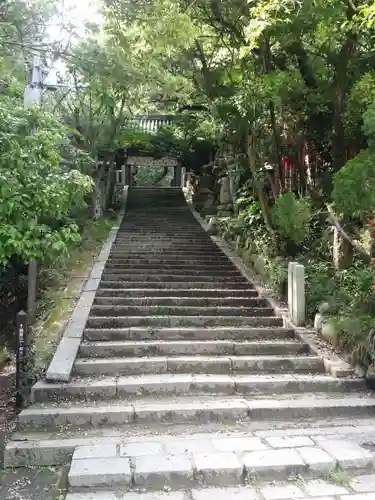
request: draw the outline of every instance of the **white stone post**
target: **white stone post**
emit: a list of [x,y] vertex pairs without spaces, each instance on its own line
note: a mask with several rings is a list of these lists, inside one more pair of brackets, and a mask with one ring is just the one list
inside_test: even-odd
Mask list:
[[289,315],[292,319],[292,321],[294,316],[293,303],[293,290],[294,272],[295,266],[298,264],[295,262],[289,262],[288,267],[288,305]]
[[293,301],[292,299],[293,307],[293,321],[296,326],[302,326],[305,322],[305,276],[304,265],[296,264],[293,271]]

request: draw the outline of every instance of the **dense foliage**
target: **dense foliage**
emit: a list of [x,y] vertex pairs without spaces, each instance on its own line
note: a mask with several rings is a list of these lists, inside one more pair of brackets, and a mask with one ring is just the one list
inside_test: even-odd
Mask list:
[[[213,176],[217,185],[222,177],[229,176],[234,187],[233,199],[237,199],[232,217],[224,217],[219,225],[225,236],[263,259],[265,272],[281,292],[285,287],[287,260],[299,260],[306,265],[309,314],[311,320],[320,302],[330,302],[330,312],[340,324],[340,332],[350,332],[344,321],[355,316],[362,326],[358,329],[365,337],[373,325],[372,311],[371,269],[374,199],[375,111],[374,4],[356,0],[324,0],[297,2],[293,0],[220,0],[106,0],[102,8],[103,26],[87,25],[84,37],[64,48],[51,44],[42,50],[46,59],[63,58],[66,63],[65,80],[69,82],[70,90],[61,89],[45,101],[45,109],[53,113],[69,129],[67,134],[58,129],[51,118],[44,117],[43,128],[50,131],[40,139],[43,149],[30,153],[35,162],[42,156],[41,171],[50,161],[63,180],[53,196],[61,197],[61,212],[44,210],[43,217],[61,218],[66,215],[66,208],[77,192],[82,196],[89,186],[87,179],[69,171],[77,168],[94,179],[94,207],[97,215],[112,204],[114,185],[115,153],[117,148],[135,147],[158,156],[166,153],[178,155],[187,169]],[[27,72],[18,61],[29,57],[33,44],[43,45],[43,26],[54,12],[54,2],[12,0],[2,39],[2,94],[19,100]],[[146,113],[176,116],[173,125],[150,135],[129,125],[131,116]],[[16,149],[20,160],[14,163],[22,174],[24,148],[30,148],[40,140],[25,133]],[[37,251],[30,241],[15,244],[7,242],[10,252],[28,257]],[[69,147],[65,146],[65,170],[58,171],[59,134],[69,138]],[[28,213],[29,220],[43,214],[36,204],[46,186],[42,184]],[[348,333],[342,333],[342,344],[353,350],[353,341]],[[158,182],[151,174],[141,182]],[[101,189],[106,185],[103,208]],[[18,214],[6,209],[13,218]]]

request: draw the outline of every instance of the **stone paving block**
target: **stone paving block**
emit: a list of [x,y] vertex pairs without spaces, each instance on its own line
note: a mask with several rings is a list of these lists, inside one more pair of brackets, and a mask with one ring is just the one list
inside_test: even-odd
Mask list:
[[85,283],[84,291],[90,292],[88,291],[94,291],[96,292],[99,286],[101,279],[102,278],[89,278],[86,284]]
[[176,491],[170,492],[161,492],[139,493],[126,493],[116,497],[116,500],[188,500],[188,496],[183,492]]
[[368,474],[370,475],[365,475],[357,476],[350,481],[350,484],[351,488],[357,492],[370,492],[375,491],[375,474]]
[[363,448],[357,444],[349,441],[338,440],[320,439],[321,438],[315,440],[319,445],[323,449],[338,461],[338,464],[343,468],[357,468],[364,469],[374,466],[374,460],[370,451]]
[[269,437],[265,438],[265,442],[270,446],[275,449],[282,448],[305,447],[303,446],[313,446],[316,444],[309,437],[305,436],[276,436],[274,437]]
[[375,500],[375,492],[371,492],[373,493],[366,493],[349,495],[339,496],[340,500]]
[[101,491],[103,492],[96,491],[98,492],[89,493],[85,492],[79,493],[68,493],[65,500],[119,500],[119,498],[117,494],[113,492],[107,491]]
[[123,394],[139,394],[168,393],[168,392],[175,393],[185,393],[190,391],[193,384],[193,375],[189,374],[163,374],[162,381],[159,377],[155,377],[152,375],[146,375],[130,377],[119,377],[118,382],[118,392],[120,396]]
[[243,454],[242,458],[246,468],[248,477],[251,477],[253,473],[274,479],[284,478],[292,475],[297,475],[304,472],[306,470],[306,466],[296,449],[289,449],[285,448],[280,450],[272,450],[256,451]]
[[265,499],[266,500],[275,500],[301,498],[305,496],[303,492],[300,488],[295,485],[291,484],[284,485],[269,485],[265,487],[261,488],[261,492]]
[[234,380],[230,375],[218,374],[209,375],[205,374],[197,374],[193,375],[194,385],[197,389],[204,392],[207,391],[219,392],[228,393],[235,393],[235,384]]
[[244,468],[238,457],[233,453],[218,453],[196,454],[193,455],[193,460],[195,465],[197,476],[205,485],[212,485],[225,486],[238,484],[243,480]]
[[249,487],[240,487],[236,488],[207,488],[199,490],[195,489],[191,492],[193,500],[258,500],[259,497],[254,489]]
[[75,449],[73,456],[73,460],[83,459],[98,458],[112,458],[116,457],[117,453],[117,446],[115,443],[109,444],[102,443],[104,444],[99,444],[88,446],[80,446]]
[[140,456],[159,455],[163,455],[163,445],[158,442],[151,441],[149,442],[143,442],[131,443],[120,445],[120,448],[119,452],[120,456],[124,456],[135,457]]
[[224,438],[217,437],[212,440],[213,444],[215,450],[220,452],[229,451],[242,452],[249,451],[264,450],[268,449],[266,445],[262,442],[260,438],[250,437],[222,437]]
[[46,380],[68,382],[70,378],[75,360],[78,352],[81,341],[81,338],[67,338],[63,337],[60,341],[46,374]]
[[308,494],[313,497],[320,497],[324,496],[337,495],[348,494],[349,490],[343,486],[334,484],[323,480],[317,479],[319,480],[312,480],[308,481],[303,485]]
[[71,466],[69,474],[69,485],[74,488],[87,487],[108,487],[122,485],[126,486],[131,484],[132,476],[129,459],[124,457],[118,457],[114,458],[100,458],[73,460]]
[[177,455],[187,453],[209,453],[214,452],[214,449],[212,440],[206,437],[202,437],[198,439],[194,438],[180,439],[177,437],[169,442],[163,442],[166,454]]
[[309,470],[313,471],[322,472],[328,472],[336,467],[336,460],[322,449],[318,447],[303,447],[296,449],[299,453],[304,461],[308,466]]
[[134,457],[133,462],[135,467],[134,474],[134,481],[136,486],[151,488],[162,488],[167,485],[173,488],[180,488],[184,486],[189,486],[193,480],[193,466],[190,457],[186,455],[156,455],[152,456]]
[[168,371],[186,372],[201,373],[229,373],[231,369],[231,361],[229,357],[215,357],[203,356],[199,357],[181,356],[180,357],[168,358]]
[[92,291],[83,291],[81,294],[81,295],[77,304],[78,307],[91,307],[93,302],[95,298],[96,292]]

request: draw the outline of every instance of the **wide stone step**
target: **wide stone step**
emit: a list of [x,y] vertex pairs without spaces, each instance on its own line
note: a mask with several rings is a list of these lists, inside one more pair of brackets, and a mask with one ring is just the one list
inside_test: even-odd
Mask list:
[[152,281],[142,282],[122,280],[102,280],[98,288],[107,288],[135,289],[133,288],[142,289],[163,289],[168,290],[173,289],[177,290],[182,289],[184,290],[189,289],[198,290],[196,289],[207,290],[215,290],[236,291],[240,289],[252,291],[253,289],[251,284],[247,282],[231,282],[227,281],[221,282],[216,281],[211,283],[202,281],[200,282],[196,281]]
[[[161,400],[159,391],[146,380],[142,390],[151,397],[121,399],[104,401],[90,401],[84,402],[83,398],[55,403],[35,403],[20,413],[19,422],[22,429],[51,430],[69,426],[73,428],[90,428],[103,426],[131,424],[137,423],[146,425],[154,423],[167,424],[222,422],[277,420],[289,421],[309,418],[316,419],[329,417],[368,418],[374,415],[375,399],[339,394],[344,391],[345,381],[336,386],[337,393],[335,397],[329,396],[318,398],[312,395],[302,397],[287,389],[287,384],[283,382],[289,397],[281,399],[267,398],[250,399],[248,395],[242,397],[234,395],[230,397],[205,395],[188,396],[180,394],[178,400],[165,396]],[[132,389],[130,381],[120,378],[118,385],[119,397],[129,394]],[[188,383],[180,382],[181,393],[192,394],[187,389]],[[89,385],[86,393],[93,398],[95,386],[91,390]],[[102,380],[101,395],[106,388],[106,378]],[[111,393],[116,389],[108,383],[106,389]],[[159,393],[159,400],[155,401],[155,393]],[[134,394],[136,387],[140,386],[139,382],[133,388]],[[332,380],[332,391],[335,388]],[[60,390],[56,387],[56,393]]]
[[[203,288],[197,289],[196,288],[188,289],[180,288],[182,289],[150,288],[123,288],[115,286],[107,289],[103,284],[98,290],[95,297],[123,297],[142,298],[147,297],[160,298],[164,297],[169,298],[208,298],[218,299],[227,298],[257,298],[258,294],[256,290],[252,288],[244,289],[207,289]],[[112,282],[112,286],[114,284],[118,285],[118,282]]]
[[137,326],[144,327],[170,327],[172,328],[197,326],[198,327],[227,326],[258,326],[262,327],[273,326],[282,326],[283,322],[282,318],[269,316],[265,317],[261,316],[192,316],[179,316],[119,316],[115,317],[111,316],[89,316],[86,326],[88,328],[128,328]]
[[259,340],[294,339],[296,336],[294,329],[279,327],[273,327],[269,328],[265,327],[221,327],[223,326],[209,328],[189,327],[183,327],[178,328],[164,327],[153,327],[149,328],[145,327],[117,328],[98,328],[96,329],[87,327],[84,331],[84,338],[92,341],[103,340],[128,340],[132,341],[149,340],[163,340],[167,341],[180,340],[198,340],[202,341],[223,340],[228,340],[230,339],[243,341],[248,340]]
[[193,258],[179,256],[175,257],[172,255],[167,258],[164,254],[156,257],[145,257],[139,258],[126,255],[122,257],[109,256],[107,263],[117,263],[138,266],[144,265],[152,267],[160,265],[172,265],[182,267],[196,265],[198,269],[203,266],[224,267],[233,266],[230,260],[224,256],[213,259],[209,257]]
[[[346,459],[358,459],[358,450],[349,454],[346,444],[349,440],[353,442],[363,438],[370,442],[373,437],[374,419],[358,419],[354,427],[351,418],[329,418],[319,421],[319,427],[311,420],[295,421],[290,423],[282,421],[278,423],[271,422],[267,428],[264,421],[241,421],[235,425],[219,423],[209,423],[197,425],[166,424],[147,427],[135,424],[131,426],[102,427],[98,429],[73,429],[63,434],[59,432],[48,432],[44,430],[40,432],[15,432],[6,447],[4,458],[5,467],[22,467],[30,465],[39,466],[65,465],[71,462],[74,451],[80,446],[95,448],[99,445],[115,444],[119,447],[124,444],[133,446],[139,455],[153,455],[158,448],[155,444],[159,444],[175,453],[185,453],[193,447],[193,440],[198,444],[194,451],[213,452],[213,448],[207,441],[225,438],[234,440],[236,446],[248,446],[249,442],[244,442],[250,438],[260,438],[262,442],[280,450],[311,445],[307,438],[315,442],[338,440],[341,460]],[[332,490],[326,492],[314,485],[316,496],[321,496],[326,493],[334,494]],[[154,496],[149,499],[143,491],[141,500],[155,500]],[[175,499],[172,493],[165,493],[168,500]],[[289,492],[288,498],[295,498],[297,492]],[[281,491],[280,500],[285,500],[285,491]],[[107,496],[97,500],[109,500]],[[115,500],[119,499],[117,490]],[[225,496],[222,500],[232,499]],[[236,495],[233,500],[240,500]],[[92,488],[89,494],[94,494]],[[256,450],[255,445],[251,450]],[[247,495],[244,500],[249,500]],[[247,492],[251,491],[247,486]]]
[[[242,277],[241,273],[236,269],[228,267],[229,268],[222,268],[210,269],[206,267],[201,269],[198,269],[193,267],[188,267],[168,266],[168,271],[178,276],[200,277],[204,276],[213,279],[217,276],[220,277],[224,276],[231,277]],[[111,265],[106,264],[104,272],[107,274],[131,275],[138,274],[142,276],[158,275],[162,275],[165,270],[166,266],[153,266],[149,268],[138,265],[137,267],[128,265],[111,264]]]
[[115,274],[105,269],[102,276],[102,282],[111,281],[123,281],[138,282],[142,283],[147,282],[180,282],[185,283],[195,282],[198,286],[202,283],[216,284],[225,284],[227,283],[232,284],[236,283],[249,285],[248,280],[239,274],[237,275],[227,275],[225,274],[213,276],[209,275],[202,275],[190,276],[185,273],[163,274],[132,274],[131,272],[127,273],[123,272],[119,274]]
[[74,366],[74,373],[79,376],[122,375],[134,375],[168,373],[214,374],[265,373],[324,373],[324,363],[322,358],[318,356],[273,355],[257,356],[246,355],[214,356],[194,355],[196,356],[181,356],[169,357],[165,356],[116,358],[103,358],[93,359],[89,358],[77,359]]
[[229,316],[238,317],[242,316],[249,317],[260,316],[265,317],[274,315],[274,310],[270,307],[236,307],[224,306],[212,307],[206,306],[202,307],[194,306],[171,306],[163,305],[143,306],[107,305],[95,305],[91,307],[90,316],[111,316],[115,317],[122,316],[206,316]]
[[250,355],[303,354],[310,353],[309,345],[302,342],[290,340],[260,341],[250,341],[246,342],[225,340],[197,341],[182,340],[180,341],[119,341],[83,342],[80,347],[80,357],[95,358],[125,356],[129,357],[136,356],[155,356],[166,355],[170,356],[193,355]]
[[168,270],[175,269],[184,271],[193,269],[201,271],[203,270],[214,271],[218,271],[235,270],[232,263],[228,262],[223,264],[218,265],[207,260],[207,263],[197,263],[192,260],[191,263],[180,262],[173,260],[168,261],[164,260],[154,259],[155,262],[148,262],[146,258],[141,261],[136,259],[109,259],[106,264],[108,268],[116,268],[120,267],[139,268],[147,270],[165,269],[168,265]]
[[[120,441],[91,447],[78,447],[74,452],[68,479],[71,491],[86,491],[95,488],[132,488],[142,490],[142,494],[128,493],[121,497],[114,493],[105,500],[169,500],[202,500],[216,498],[220,500],[247,499],[256,499],[260,497],[254,486],[254,478],[273,481],[273,487],[263,490],[265,498],[282,499],[303,497],[301,488],[307,479],[326,478],[334,471],[340,471],[343,476],[356,472],[374,472],[373,456],[370,451],[352,442],[301,436],[280,449],[280,443],[271,437],[262,439],[241,435],[198,440],[192,436],[186,436],[165,442],[151,441],[124,443]],[[193,490],[186,492],[186,488],[216,487],[232,487],[246,484],[249,488],[222,490]],[[278,498],[275,480],[289,480],[289,489],[284,487],[283,495]],[[365,495],[341,495],[340,500],[360,498],[371,500],[375,494]],[[331,484],[331,492],[350,493],[343,488],[335,490]],[[300,483],[291,484],[290,477],[300,478]],[[167,494],[165,490],[177,490]],[[155,494],[155,490],[165,491]],[[88,500],[84,498],[73,499]]]
[[145,297],[127,297],[121,296],[115,297],[111,295],[105,296],[101,295],[95,298],[94,304],[104,306],[118,305],[133,306],[161,306],[166,307],[175,306],[184,307],[182,306],[197,307],[212,307],[216,306],[243,307],[251,308],[263,306],[267,306],[268,302],[266,299],[258,297],[222,297],[218,298],[212,297],[155,297],[151,296]]

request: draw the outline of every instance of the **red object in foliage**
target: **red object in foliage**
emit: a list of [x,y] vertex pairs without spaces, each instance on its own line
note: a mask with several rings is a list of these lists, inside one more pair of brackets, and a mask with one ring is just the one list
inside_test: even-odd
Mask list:
[[290,162],[289,158],[285,157],[283,157],[282,160],[283,168],[286,169],[292,169],[293,167],[292,163]]

